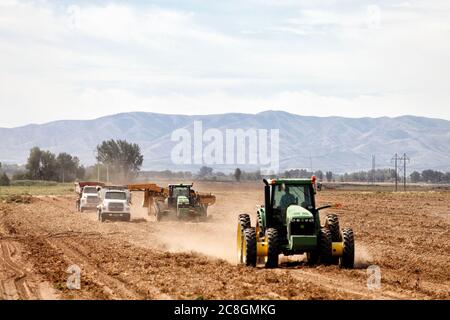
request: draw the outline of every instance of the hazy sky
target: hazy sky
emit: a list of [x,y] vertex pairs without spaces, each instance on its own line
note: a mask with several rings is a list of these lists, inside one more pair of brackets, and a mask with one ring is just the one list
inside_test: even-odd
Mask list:
[[392,116],[409,114],[450,119],[450,1],[318,1],[270,0],[202,1],[198,0],[130,1],[34,1],[0,0],[0,127],[11,127],[31,123],[40,123],[61,119],[86,119],[114,113],[134,111],[193,114],[236,112],[254,113],[269,109],[283,110],[303,115],[363,117]]

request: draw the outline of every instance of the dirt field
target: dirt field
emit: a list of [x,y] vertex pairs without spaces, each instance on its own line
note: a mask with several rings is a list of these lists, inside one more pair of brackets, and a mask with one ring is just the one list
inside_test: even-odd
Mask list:
[[[256,205],[263,202],[262,183],[202,183],[195,186],[199,191],[214,192],[218,201],[209,211],[212,216],[210,223],[186,223],[171,221],[158,223],[140,207],[140,194],[133,194],[132,222],[99,222],[95,212],[79,213],[75,211],[74,196],[34,196],[31,204],[12,204],[0,203],[0,299],[450,299],[450,191],[397,193],[325,190],[318,195],[318,205],[336,202],[342,203],[345,207],[333,211],[339,214],[342,226],[352,226],[355,232],[357,248],[357,269],[344,271],[335,266],[309,267],[303,264],[303,255],[284,259],[280,269],[270,270],[237,266],[235,262],[235,231],[237,214],[245,212],[256,213]],[[66,269],[75,264],[81,268],[81,290],[69,290],[66,285],[69,274]],[[381,271],[381,290],[367,289],[368,265],[378,265]]]

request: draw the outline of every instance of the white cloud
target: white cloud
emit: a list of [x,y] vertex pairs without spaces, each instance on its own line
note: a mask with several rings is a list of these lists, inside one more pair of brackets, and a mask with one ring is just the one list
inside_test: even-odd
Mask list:
[[309,2],[252,0],[246,4],[255,9],[251,13],[240,10],[241,1],[228,3],[230,14],[225,23],[210,12],[200,10],[192,5],[177,9],[120,2],[66,5],[43,1],[7,1],[0,2],[0,106],[7,111],[0,120],[1,127],[66,118],[89,118],[112,113],[136,110],[177,113],[244,112],[258,112],[269,108],[314,115],[369,116],[412,114],[450,119],[448,104],[450,97],[450,42],[450,5],[440,1],[391,2],[374,7],[371,2],[338,7],[334,1]]

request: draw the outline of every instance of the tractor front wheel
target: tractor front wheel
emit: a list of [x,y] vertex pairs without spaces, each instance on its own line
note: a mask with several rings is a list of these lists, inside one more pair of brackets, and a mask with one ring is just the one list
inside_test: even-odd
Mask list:
[[343,253],[341,258],[340,259],[340,267],[343,268],[352,269],[354,266],[354,257],[355,253],[354,242],[354,237],[353,230],[349,228],[345,228],[344,230],[343,228]]
[[256,233],[255,228],[248,228],[244,230],[244,243],[243,254],[244,262],[246,266],[251,266],[255,267],[256,265],[257,256],[256,239]]
[[267,231],[268,249],[267,253],[266,264],[265,263],[266,268],[277,268],[279,263],[279,239],[278,232],[276,229],[272,228],[268,228]]
[[318,256],[317,252],[308,252],[307,255],[307,263],[309,266],[313,266],[317,264],[319,259],[319,254]]
[[342,242],[342,236],[340,230],[339,222],[338,217],[336,214],[328,214],[326,217],[325,223],[325,227],[329,229],[331,233],[332,238],[332,242]]
[[319,245],[319,250],[320,262],[323,264],[331,264],[332,262],[332,237],[331,233],[328,228],[321,228],[320,232]]
[[[340,229],[338,216],[335,214],[328,214],[325,219],[325,227],[328,228],[331,233],[332,241],[333,242],[342,242],[342,238],[341,231]],[[332,257],[331,263],[337,265],[339,264],[339,257]]]

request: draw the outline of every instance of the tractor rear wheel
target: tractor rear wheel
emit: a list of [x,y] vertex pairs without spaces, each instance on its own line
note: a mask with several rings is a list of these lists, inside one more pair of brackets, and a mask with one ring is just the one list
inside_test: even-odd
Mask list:
[[355,252],[354,241],[354,237],[353,230],[349,228],[344,228],[343,231],[343,254],[341,258],[340,259],[340,267],[343,268],[352,269],[354,266],[354,258]]
[[331,233],[328,228],[321,228],[320,232],[319,243],[319,250],[320,262],[323,264],[331,264],[332,262],[332,238]]
[[244,250],[244,230],[251,227],[251,223],[250,216],[247,214],[240,214],[238,218],[237,235],[237,253],[238,263],[244,263],[243,248]]
[[244,243],[243,254],[244,262],[246,266],[251,266],[255,267],[256,265],[257,254],[256,241],[256,233],[255,228],[248,228],[244,230]]
[[272,228],[268,228],[267,231],[268,249],[267,254],[266,265],[265,263],[266,268],[277,268],[279,263],[279,239],[278,232],[276,229]]
[[[335,214],[328,214],[325,219],[325,227],[328,228],[331,233],[332,241],[333,242],[342,242],[342,238],[341,231],[340,229],[338,216]],[[339,257],[332,257],[332,259],[331,263],[337,265],[339,264]]]

